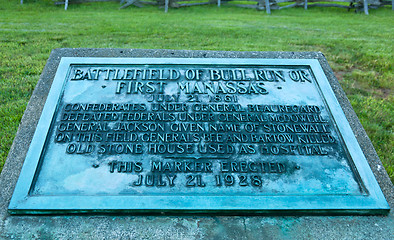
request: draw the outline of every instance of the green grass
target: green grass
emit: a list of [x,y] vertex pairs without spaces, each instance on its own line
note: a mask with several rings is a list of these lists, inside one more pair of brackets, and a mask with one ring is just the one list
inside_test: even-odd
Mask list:
[[394,136],[393,132],[394,112],[393,85],[394,81],[393,66],[394,12],[388,7],[370,11],[370,16],[336,8],[312,8],[306,11],[301,8],[273,11],[270,16],[264,12],[230,6],[201,6],[169,10],[168,14],[156,7],[130,8],[118,10],[119,4],[114,2],[106,3],[89,3],[69,6],[69,11],[64,11],[62,6],[54,6],[51,1],[28,1],[23,5],[18,5],[19,1],[0,0],[0,170],[3,166],[25,108],[41,72],[52,49],[65,47],[171,49],[258,51],[320,51],[324,53],[342,85],[392,180],[394,180]]

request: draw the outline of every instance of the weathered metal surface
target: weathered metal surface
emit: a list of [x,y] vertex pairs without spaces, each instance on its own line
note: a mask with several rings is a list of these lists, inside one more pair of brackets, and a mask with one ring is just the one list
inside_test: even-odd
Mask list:
[[287,211],[302,212],[385,213],[389,208],[346,119],[317,60],[309,59],[196,59],[63,58],[60,64],[9,207],[10,213],[109,212],[129,211],[134,212],[220,212],[264,212]]

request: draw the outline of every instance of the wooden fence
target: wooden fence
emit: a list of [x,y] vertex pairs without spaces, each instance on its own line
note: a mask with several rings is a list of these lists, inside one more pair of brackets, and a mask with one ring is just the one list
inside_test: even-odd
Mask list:
[[[350,9],[354,9],[357,11],[364,11],[368,16],[370,8],[375,9],[387,5],[392,5],[392,10],[394,10],[394,0],[320,0],[240,0],[175,0],[120,0],[121,9],[132,5],[138,7],[142,7],[145,5],[156,5],[163,8],[166,13],[169,8],[175,8],[200,5],[213,4],[217,5],[219,7],[225,4],[241,7],[252,8],[259,10],[265,10],[269,15],[272,10],[278,10],[293,7],[302,7],[306,10],[309,7],[336,7]],[[64,0],[59,2],[55,2],[55,4],[65,4],[65,10],[67,10],[69,4],[76,3],[94,2],[113,1],[120,1],[118,0]],[[23,4],[23,0],[19,1]]]

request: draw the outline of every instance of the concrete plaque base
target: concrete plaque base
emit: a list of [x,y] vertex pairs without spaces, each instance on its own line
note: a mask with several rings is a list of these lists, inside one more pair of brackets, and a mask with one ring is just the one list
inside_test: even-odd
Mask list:
[[[355,238],[389,239],[393,235],[393,217],[390,212],[387,216],[373,217],[372,216],[336,216],[336,217],[216,217],[198,216],[179,217],[179,216],[130,216],[112,215],[92,216],[92,215],[77,216],[77,215],[57,215],[57,216],[23,216],[23,215],[10,215],[10,213],[107,212],[112,209],[114,215],[127,211],[128,213],[145,208],[132,205],[129,208],[118,196],[114,198],[115,202],[108,200],[106,208],[99,199],[99,205],[93,200],[92,195],[104,195],[108,193],[88,193],[88,189],[62,188],[58,186],[47,186],[44,183],[57,177],[63,178],[55,174],[52,177],[51,169],[55,169],[59,163],[54,166],[41,165],[43,175],[38,174],[34,181],[27,178],[24,181],[28,182],[28,193],[17,190],[17,196],[10,206],[10,212],[7,209],[49,90],[62,57],[88,57],[89,58],[187,58],[182,64],[186,65],[192,58],[211,59],[227,58],[238,59],[238,69],[245,67],[240,59],[246,59],[243,63],[250,62],[252,66],[269,64],[264,59],[293,59],[291,64],[299,66],[303,59],[314,59],[320,67],[319,71],[313,68],[310,75],[314,77],[304,79],[306,84],[321,78],[321,74],[326,78],[326,84],[330,84],[344,114],[343,118],[346,116],[351,128],[345,129],[341,125],[344,122],[330,102],[333,100],[324,93],[323,102],[315,104],[320,109],[328,109],[314,118],[317,122],[320,118],[323,123],[327,118],[332,129],[332,138],[339,144],[327,145],[327,151],[322,148],[320,153],[324,153],[324,157],[333,156],[335,151],[346,159],[348,156],[346,152],[358,151],[352,148],[360,145],[361,151],[355,155],[351,152],[350,159],[366,157],[374,175],[365,173],[368,166],[360,164],[359,159],[352,163],[347,160],[343,164],[343,169],[350,169],[349,177],[346,177],[346,170],[345,170],[339,179],[349,178],[355,183],[340,188],[341,184],[335,185],[335,181],[328,182],[328,179],[319,197],[314,199],[306,196],[305,188],[313,189],[313,184],[301,189],[292,189],[289,179],[285,183],[288,187],[285,193],[296,194],[292,201],[279,200],[279,206],[259,204],[253,208],[251,199],[268,201],[268,195],[275,195],[278,191],[272,183],[264,186],[263,190],[253,190],[251,181],[247,181],[248,188],[237,182],[237,187],[231,188],[232,178],[227,176],[238,175],[233,178],[238,181],[244,181],[238,177],[239,172],[233,162],[245,162],[246,167],[259,160],[249,156],[245,158],[246,153],[252,149],[245,146],[245,153],[239,151],[235,159],[220,160],[222,172],[212,172],[222,178],[222,182],[215,182],[215,177],[207,181],[210,178],[202,174],[204,181],[195,176],[189,183],[200,186],[200,188],[178,188],[179,191],[190,191],[202,199],[207,199],[210,204],[187,205],[191,202],[176,200],[180,203],[180,209],[173,206],[170,210],[187,210],[189,214],[196,210],[226,210],[223,214],[262,214],[268,212],[263,210],[280,210],[279,212],[270,212],[271,214],[284,214],[284,215],[299,214],[373,214],[373,213],[387,213],[388,207],[378,190],[371,193],[373,184],[379,189],[379,186],[375,183],[374,176],[389,204],[393,203],[393,187],[364,131],[322,53],[289,53],[289,52],[211,52],[212,51],[126,50],[126,49],[58,49],[53,51],[25,112],[23,119],[0,179],[1,191],[0,237],[32,238],[33,237],[82,238],[104,237],[104,238],[136,237],[136,238],[181,238],[181,239],[204,238],[204,237],[219,239],[271,237],[270,238]],[[302,171],[308,167],[307,160],[303,160],[305,156],[297,156],[298,166],[293,156],[285,156],[285,161],[275,159],[275,156],[268,157],[270,160],[264,163],[271,169],[270,177],[265,180],[273,181],[276,175],[290,178],[294,172]],[[275,91],[288,91],[286,85],[264,81],[264,85],[256,86],[256,92],[264,88],[268,94],[261,94],[265,96],[275,96]],[[113,168],[111,173],[111,161],[101,162],[89,161],[90,169],[98,170],[104,163],[107,171],[112,174],[122,174],[123,167],[118,168],[112,161]],[[240,191],[245,189],[249,197],[248,207],[240,208],[237,201],[231,202],[229,196],[245,197]],[[227,199],[218,203],[210,199],[217,188],[211,185],[223,183],[220,193],[226,195]],[[317,80],[310,93],[301,86],[297,90],[307,92],[312,95],[315,90],[319,96],[319,91],[328,91],[328,85],[324,85],[325,83]],[[113,81],[114,86],[110,85],[103,87],[104,84],[99,88],[117,91],[116,84],[118,83],[119,94],[127,94],[128,87],[122,87],[121,81]],[[282,81],[280,71],[286,72],[280,60],[268,70],[277,71],[278,82]],[[169,212],[168,205],[162,207],[156,203],[149,206],[154,212]],[[366,207],[363,209],[356,198],[374,195],[380,197],[364,202]],[[120,191],[113,190],[110,194],[125,194],[127,198],[133,188],[122,187]],[[157,188],[147,188],[142,192],[142,197],[157,195]],[[358,207],[354,208],[340,204],[344,202],[338,198],[352,199],[348,205],[358,204]],[[53,195],[62,195],[70,202],[62,202],[61,198],[46,201],[52,197],[50,193],[53,192]],[[291,91],[286,93],[286,99],[290,99],[288,105],[295,105]],[[226,164],[233,165],[233,173],[224,176],[227,169]],[[73,197],[79,190],[86,198],[78,200]],[[348,136],[352,136],[352,130],[358,141],[349,143]],[[76,74],[74,70],[74,81],[83,79],[82,73]],[[78,103],[77,95],[70,100],[64,100],[63,111],[67,103],[75,100]],[[176,158],[175,154],[166,155],[169,162]],[[194,72],[197,77],[198,71],[189,71],[188,76],[191,79]],[[372,202],[382,202],[379,207],[372,207]],[[52,152],[49,148],[46,154],[54,154],[60,152],[57,150]],[[204,196],[203,186],[208,189],[209,194]],[[70,155],[78,149],[68,148]],[[314,103],[313,97],[303,104]],[[55,115],[60,123],[62,114]],[[221,72],[213,72],[213,79]],[[296,208],[289,207],[291,203],[296,203]],[[243,124],[240,130],[248,132]],[[344,154],[337,148],[347,149]],[[170,59],[167,63],[180,63]],[[83,91],[83,89],[75,89],[70,92]],[[193,99],[200,100],[201,104],[210,100]],[[320,140],[329,141],[330,136]],[[119,64],[116,59],[113,59],[113,64]],[[296,75],[287,75],[297,80]],[[251,99],[245,106],[256,100]],[[242,79],[242,71],[237,76]],[[67,144],[58,144],[64,146],[66,152]],[[326,170],[322,174],[330,175]],[[31,183],[38,186],[31,188]],[[234,146],[240,150],[239,144]],[[54,107],[59,103],[54,101]],[[145,202],[145,207],[151,203]],[[216,64],[223,64],[220,60]],[[120,204],[120,208],[113,207]],[[202,157],[194,154],[193,157]],[[183,176],[187,182],[187,176]],[[138,178],[132,180],[138,182]],[[313,203],[320,200],[323,202]],[[294,209],[303,211],[293,211]],[[54,130],[53,136],[56,137]]]

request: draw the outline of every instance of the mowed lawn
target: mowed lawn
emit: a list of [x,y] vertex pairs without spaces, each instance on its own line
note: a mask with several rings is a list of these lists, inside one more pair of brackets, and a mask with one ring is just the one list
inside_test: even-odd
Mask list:
[[18,0],[0,0],[0,171],[4,164],[25,108],[50,53],[53,48],[123,48],[252,51],[319,51],[323,52],[337,76],[370,138],[392,180],[394,180],[394,102],[393,91],[394,79],[393,66],[394,12],[388,7],[370,11],[370,16],[336,8],[311,8],[306,11],[302,8],[297,8],[272,11],[271,16],[262,11],[227,6],[217,7],[213,5],[174,9],[165,14],[163,10],[153,6],[141,8],[130,7],[119,11],[119,3],[113,2],[70,5],[68,11],[64,11],[63,6],[55,6],[51,0],[41,1],[25,1],[25,5],[20,5]]

